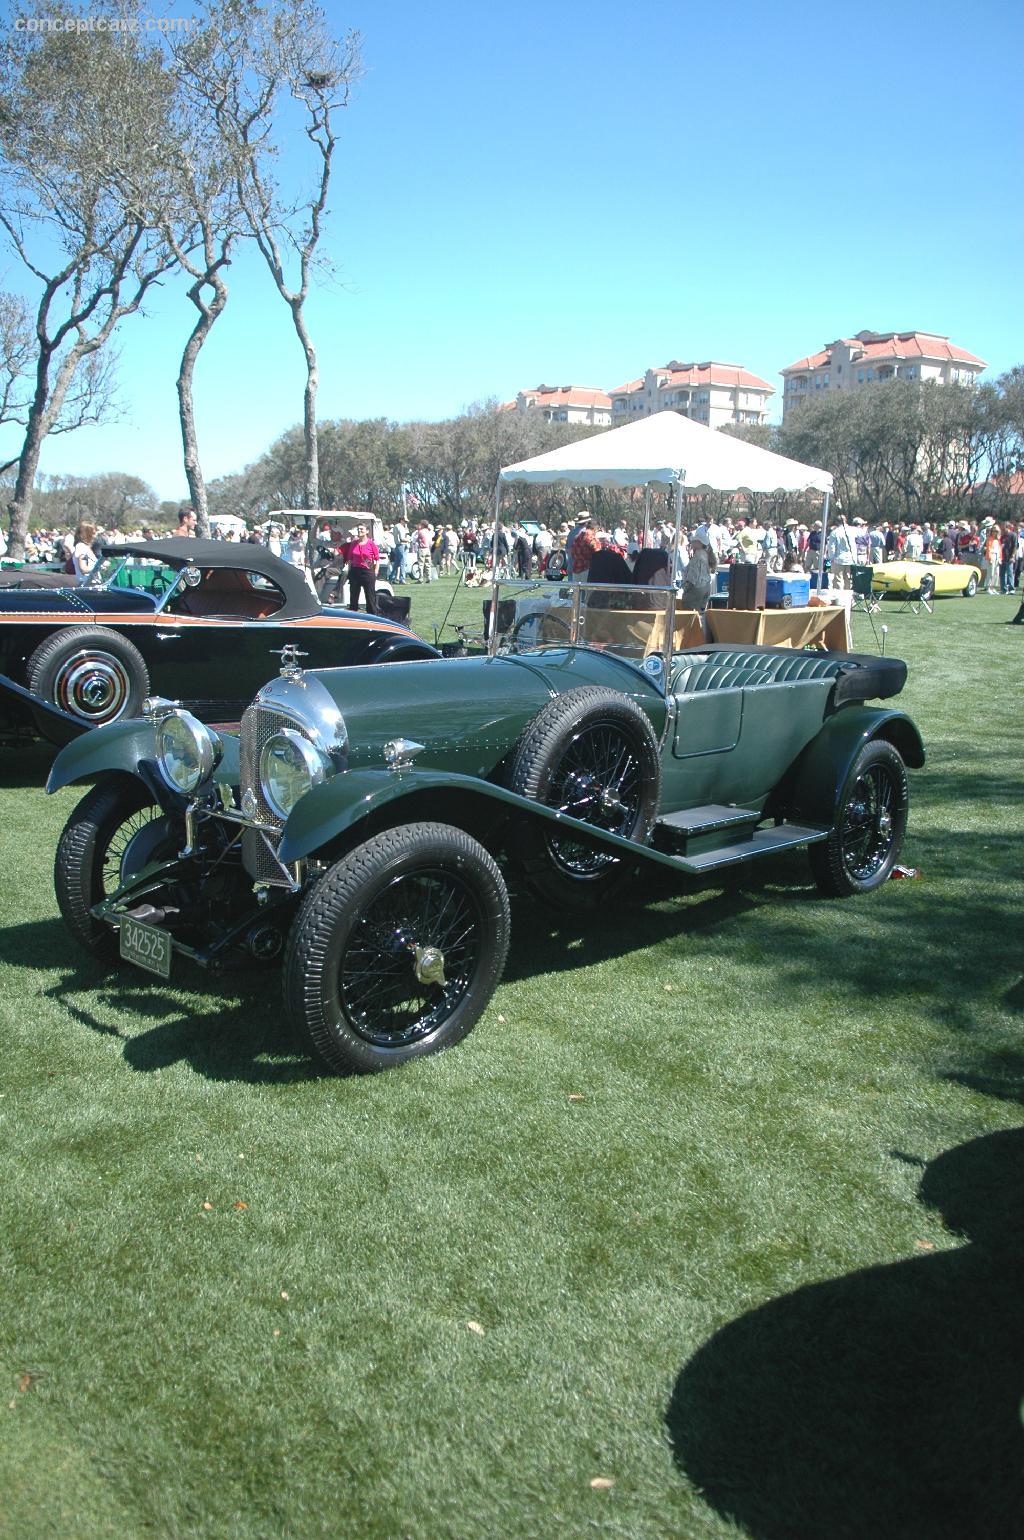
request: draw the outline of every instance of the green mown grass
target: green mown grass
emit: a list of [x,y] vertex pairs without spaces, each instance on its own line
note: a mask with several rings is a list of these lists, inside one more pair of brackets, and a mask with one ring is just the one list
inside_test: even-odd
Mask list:
[[[169,986],[133,972],[102,972],[66,939],[52,900],[51,853],[79,791],[43,796],[44,750],[9,752],[0,760],[2,1237],[0,1531],[14,1535],[331,1536],[1007,1536],[1020,1532],[1022,1351],[1021,1050],[1021,630],[1005,627],[1016,600],[941,601],[930,618],[885,611],[889,652],[911,663],[904,703],[926,737],[928,766],[914,777],[906,859],[922,876],[842,904],[818,899],[799,854],[695,890],[663,878],[581,929],[515,896],[510,967],[483,1021],[459,1049],[374,1079],[320,1078],[284,1025],[276,972],[206,977],[180,966]],[[453,584],[411,591],[414,626],[428,637]],[[872,647],[868,623],[857,618],[855,644]]]

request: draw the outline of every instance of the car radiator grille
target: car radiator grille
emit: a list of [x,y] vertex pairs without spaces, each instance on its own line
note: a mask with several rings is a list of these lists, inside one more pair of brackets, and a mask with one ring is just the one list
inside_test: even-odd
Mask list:
[[[259,768],[262,749],[272,736],[283,727],[294,726],[289,718],[258,705],[252,705],[244,712],[241,722],[240,749],[240,779],[242,795],[251,790],[256,801],[256,817],[262,822],[280,829],[282,822],[269,806],[261,790]],[[257,882],[280,882],[283,878],[281,868],[268,847],[263,834],[253,830],[245,830],[242,840],[243,863],[247,872]]]

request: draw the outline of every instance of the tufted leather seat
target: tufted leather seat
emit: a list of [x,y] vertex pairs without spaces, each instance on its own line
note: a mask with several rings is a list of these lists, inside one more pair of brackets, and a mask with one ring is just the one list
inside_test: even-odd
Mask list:
[[680,660],[673,672],[671,688],[678,695],[717,689],[764,686],[776,683],[835,678],[841,672],[850,668],[849,660],[800,652],[765,654],[736,649],[712,654],[700,654]]
[[672,690],[676,695],[688,694],[702,691],[760,685],[771,683],[771,675],[757,667],[742,664],[732,665],[720,663],[716,658],[692,667],[686,666],[675,671],[672,680]]

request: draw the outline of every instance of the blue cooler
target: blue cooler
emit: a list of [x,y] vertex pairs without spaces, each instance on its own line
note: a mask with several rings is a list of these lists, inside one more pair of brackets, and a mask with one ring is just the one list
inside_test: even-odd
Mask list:
[[766,606],[771,608],[807,607],[810,595],[810,581],[808,575],[803,573],[785,573],[781,574],[768,574],[766,584]]

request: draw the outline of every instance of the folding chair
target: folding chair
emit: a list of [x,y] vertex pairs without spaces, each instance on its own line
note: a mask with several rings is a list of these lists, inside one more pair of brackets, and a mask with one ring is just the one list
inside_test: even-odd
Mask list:
[[858,612],[866,615],[871,626],[876,645],[880,645],[877,629],[875,625],[874,616],[880,609],[880,601],[878,595],[873,588],[873,568],[868,565],[854,565],[851,569],[851,585],[855,600],[851,613]]
[[935,591],[935,576],[930,573],[926,573],[921,576],[919,587],[908,595],[899,612],[902,613],[909,608],[914,615],[918,615],[923,608],[928,614],[933,614],[933,603]]

